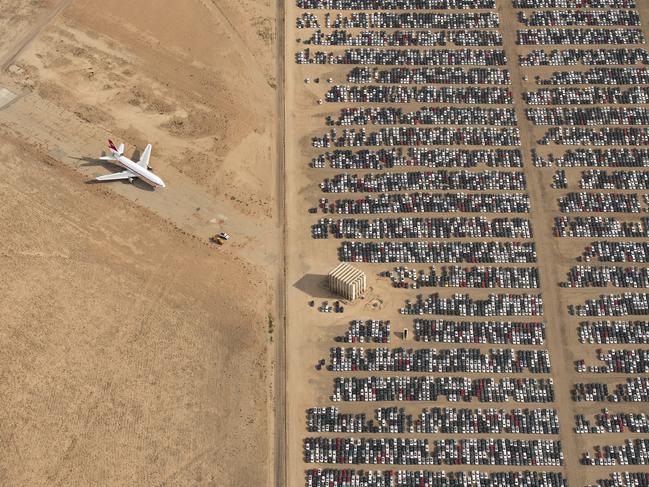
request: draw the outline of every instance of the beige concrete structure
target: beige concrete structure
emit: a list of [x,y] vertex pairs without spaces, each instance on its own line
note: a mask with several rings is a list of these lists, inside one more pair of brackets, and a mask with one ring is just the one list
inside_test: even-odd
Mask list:
[[357,269],[346,263],[341,263],[329,273],[329,287],[331,291],[340,295],[349,300],[353,300],[366,291],[366,277],[365,273]]

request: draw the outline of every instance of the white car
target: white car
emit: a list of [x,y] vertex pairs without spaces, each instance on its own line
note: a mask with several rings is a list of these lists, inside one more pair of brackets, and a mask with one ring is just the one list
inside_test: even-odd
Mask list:
[[218,234],[218,238],[219,237],[225,240],[229,240],[230,238],[230,237],[227,233],[223,232],[222,232]]

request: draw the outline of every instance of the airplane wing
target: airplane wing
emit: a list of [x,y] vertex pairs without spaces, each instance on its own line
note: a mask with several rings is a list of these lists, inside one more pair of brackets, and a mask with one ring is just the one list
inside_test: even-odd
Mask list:
[[121,172],[100,176],[95,179],[98,181],[109,181],[126,179],[133,178],[137,178],[138,175],[128,170],[126,170]]
[[152,144],[148,144],[145,149],[141,156],[139,162],[138,160],[138,165],[146,169],[148,169],[149,161],[151,153],[152,148]]

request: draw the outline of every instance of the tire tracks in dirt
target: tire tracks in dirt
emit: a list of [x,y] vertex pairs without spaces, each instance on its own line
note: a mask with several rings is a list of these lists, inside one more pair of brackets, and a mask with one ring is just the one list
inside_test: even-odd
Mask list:
[[285,27],[285,0],[276,0],[276,104],[276,148],[277,154],[276,179],[277,222],[279,227],[280,247],[278,268],[276,301],[278,326],[275,338],[275,361],[274,394],[275,398],[274,445],[274,465],[275,487],[280,487],[286,485],[287,479],[286,471],[287,465],[287,425],[286,402],[286,387],[287,381],[286,352],[287,304],[286,288],[287,270],[286,248],[287,236],[286,208],[285,133]]
[[73,0],[61,0],[56,6],[41,17],[35,24],[31,30],[14,45],[3,55],[0,56],[0,67],[4,72],[31,44],[50,23],[57,17],[60,12],[70,4]]
[[266,75],[261,68],[252,51],[247,44],[243,37],[218,3],[212,0],[199,0],[201,4],[205,7],[208,12],[221,22],[233,39],[233,45],[240,45],[242,49],[238,49],[249,72],[254,73],[263,80],[266,87],[273,89]]

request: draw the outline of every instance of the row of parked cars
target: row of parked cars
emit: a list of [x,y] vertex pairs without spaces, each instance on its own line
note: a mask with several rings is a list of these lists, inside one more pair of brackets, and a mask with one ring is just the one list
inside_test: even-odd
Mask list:
[[649,372],[649,350],[645,349],[619,349],[605,350],[599,349],[597,352],[597,359],[601,361],[604,365],[587,365],[583,359],[576,362],[577,371],[584,373],[602,373],[606,374],[611,373],[636,374]]
[[597,240],[586,246],[582,255],[583,261],[591,261],[593,258],[600,262],[618,262],[641,263],[649,262],[649,242],[639,241],[619,241]]
[[334,121],[329,115],[326,120],[328,125],[348,126],[353,125],[393,125],[397,124],[412,125],[482,125],[515,126],[517,122],[515,111],[509,108],[457,107],[452,106],[442,107],[423,107],[414,111],[407,111],[399,107],[347,107],[341,108],[338,118]]
[[367,195],[363,198],[351,199],[338,199],[331,203],[326,200],[320,202],[320,209],[324,212],[345,214],[416,213],[525,213],[529,213],[529,196],[525,193],[442,193],[417,192],[413,193],[402,193],[382,194],[375,196]]
[[617,487],[622,486],[645,487],[649,487],[649,472],[638,472],[624,471],[611,473],[608,478],[599,480],[596,485],[590,485],[587,487]]
[[579,383],[575,384],[571,392],[573,400],[580,402],[582,401],[593,402],[649,402],[649,378],[645,377],[635,377],[637,378],[628,379],[623,383],[615,384],[610,389],[608,384],[595,382],[587,383]]
[[467,321],[435,320],[416,318],[413,323],[415,340],[426,342],[451,343],[509,344],[522,345],[543,345],[545,341],[545,323],[541,322],[481,321]]
[[389,172],[356,174],[346,173],[337,174],[330,178],[325,178],[320,184],[320,189],[326,193],[335,193],[358,192],[370,193],[396,191],[451,190],[481,191],[490,190],[521,191],[527,188],[525,174],[521,171],[511,171],[489,170],[480,171],[452,170],[441,169],[434,171]]
[[529,9],[554,8],[630,8],[636,8],[636,0],[512,0],[514,8]]
[[604,48],[572,48],[545,50],[536,49],[519,56],[518,62],[520,66],[524,67],[547,66],[571,66],[584,65],[588,66],[597,65],[613,65],[617,66],[622,65],[649,64],[649,53],[645,48],[611,47]]
[[452,45],[464,47],[465,46],[502,46],[502,35],[495,31],[481,31],[467,30],[443,31],[421,30],[398,30],[394,31],[376,30],[364,30],[359,32],[343,29],[337,29],[329,31],[323,31],[317,28],[308,38],[301,41],[307,45],[330,46],[442,46]]
[[471,48],[453,49],[387,49],[368,47],[358,47],[341,50],[327,51],[315,51],[309,48],[298,51],[295,55],[296,64],[313,65],[395,65],[420,66],[504,66],[508,63],[503,49],[475,49]]
[[337,336],[333,339],[338,342],[355,343],[386,343],[390,342],[390,320],[351,320],[344,335]]
[[472,29],[492,29],[500,26],[499,14],[495,12],[451,12],[445,13],[434,11],[409,11],[395,12],[387,10],[369,12],[357,11],[341,13],[327,12],[322,16],[322,23],[319,19],[319,13],[305,12],[298,18],[298,28],[317,28],[321,27],[339,29],[382,29],[386,28],[395,29],[447,29],[451,30]]
[[649,415],[643,412],[639,413],[611,413],[608,408],[604,408],[601,412],[595,414],[591,420],[582,414],[576,416],[576,423],[575,432],[581,434],[623,433],[625,432],[636,433],[649,433]]
[[619,170],[610,172],[606,170],[589,170],[583,172],[579,184],[580,188],[587,189],[614,189],[637,190],[649,190],[649,172],[643,171],[623,171]]
[[389,438],[309,437],[304,440],[304,460],[308,463],[384,464],[389,465],[475,465],[558,466],[563,465],[563,454],[560,441],[550,440],[514,440],[498,438],[478,439],[440,439],[436,440],[403,438],[395,439]]
[[[415,103],[468,104],[513,104],[512,91],[508,88],[476,86],[459,87],[455,86],[418,86],[380,85],[334,85],[325,93],[325,101],[332,103]],[[601,96],[615,96],[622,100],[628,99],[641,104],[643,99],[649,100],[649,91],[638,88],[625,93],[602,94]],[[529,99],[538,99],[538,105],[550,103],[543,103],[552,96],[530,94]],[[588,95],[584,95],[584,99],[588,99]]]
[[398,218],[379,218],[375,219],[349,218],[338,219],[326,218],[319,219],[312,227],[312,237],[317,239],[322,238],[353,238],[357,239],[366,238],[462,238],[466,237],[477,238],[484,237],[497,238],[528,239],[532,237],[532,229],[530,220],[516,217],[512,218],[454,217],[423,218],[419,217],[402,217]]
[[649,344],[649,321],[640,320],[632,321],[618,321],[603,320],[599,321],[587,321],[579,323],[578,328],[579,342],[593,344]]
[[611,466],[612,465],[649,465],[649,439],[626,439],[622,445],[612,445],[596,446],[593,454],[588,452],[584,453],[581,459],[581,464],[586,465]]
[[554,165],[561,167],[649,167],[649,150],[645,149],[631,148],[610,148],[604,149],[581,148],[575,150],[569,149],[559,157],[555,157],[551,152],[546,158],[533,151],[532,153],[534,166],[547,167]]
[[438,84],[461,85],[510,85],[511,81],[509,70],[503,68],[469,67],[454,66],[450,67],[428,66],[430,67],[394,67],[387,69],[380,67],[355,67],[348,71],[346,77],[347,83],[358,84],[385,83],[394,84]]
[[635,10],[618,9],[604,10],[592,10],[572,9],[570,10],[552,10],[528,12],[524,11],[518,12],[517,18],[520,23],[526,26],[536,27],[543,26],[640,26],[640,18],[638,14]]
[[588,28],[584,29],[578,28],[547,28],[545,29],[523,29],[517,30],[517,38],[516,43],[519,45],[563,45],[567,44],[576,45],[625,45],[644,44],[645,38],[642,29],[622,29],[618,28],[612,29]]
[[456,266],[441,266],[438,272],[433,266],[427,271],[407,268],[400,266],[391,271],[386,271],[385,276],[390,278],[393,287],[415,289],[426,287],[497,288],[515,288],[519,289],[540,287],[539,278],[539,272],[537,267],[503,267],[481,266],[464,267]]
[[[307,431],[312,432],[360,433],[415,433],[438,434],[467,434],[483,433],[498,434],[502,433],[513,434],[559,434],[559,423],[557,410],[548,408],[517,408],[513,409],[436,407],[424,408],[415,415],[409,413],[402,407],[384,407],[375,409],[373,419],[369,419],[365,413],[343,413],[336,407],[312,408],[307,410]],[[646,420],[638,419],[633,416],[633,424],[647,424]]]
[[[555,399],[553,379],[519,378],[502,378],[498,379],[488,378],[414,376],[413,376],[335,377],[332,401],[358,402],[391,401],[436,401],[444,399],[451,402],[463,401],[494,402],[546,403],[552,403]],[[649,398],[649,386],[644,392]]]
[[405,149],[398,147],[394,148],[370,150],[366,149],[356,150],[336,150],[329,152],[320,153],[311,160],[310,167],[317,168],[329,167],[335,169],[385,169],[402,166],[417,166],[437,168],[464,168],[482,165],[489,167],[522,167],[522,156],[519,149],[479,149],[433,148],[412,147]]
[[296,4],[299,8],[308,9],[347,10],[441,10],[464,9],[491,9],[495,8],[495,0],[296,0]]
[[560,283],[560,286],[574,288],[597,287],[604,287],[611,286],[620,287],[643,288],[649,287],[649,268],[643,267],[624,267],[604,266],[585,266],[579,265],[570,268],[566,281]]
[[591,145],[600,146],[616,145],[631,146],[649,145],[649,128],[643,127],[605,127],[597,129],[578,127],[552,127],[536,142],[540,145],[546,145],[550,144],[561,145],[578,145],[587,146]]
[[636,221],[626,221],[613,217],[590,216],[586,217],[576,216],[563,216],[554,218],[553,234],[557,237],[579,237],[598,238],[602,237],[611,238],[636,238],[649,237],[649,218],[643,217]]
[[640,316],[649,314],[649,293],[637,293],[627,292],[620,294],[607,294],[591,299],[587,299],[584,303],[574,307],[574,314],[581,316],[629,316],[638,315]]
[[541,88],[535,91],[528,91],[523,93],[523,99],[529,105],[610,105],[623,104],[632,105],[649,103],[649,87],[644,87],[636,86],[627,88],[619,87],[611,87],[590,86],[586,87],[571,87]]
[[638,68],[632,68],[624,67],[614,68],[610,67],[604,68],[600,67],[594,68],[584,71],[561,71],[553,72],[551,76],[547,79],[536,78],[536,83],[540,85],[562,85],[583,84],[630,85],[645,84],[649,83],[649,72],[645,66]]
[[[493,472],[475,471],[405,470],[397,470],[393,469],[376,471],[349,469],[308,469],[306,473],[306,487],[455,487],[479,486],[484,487],[500,487],[504,486],[519,487],[567,487],[566,481],[560,472],[526,471]],[[649,483],[630,484],[626,485],[636,485],[640,487],[647,487]],[[613,487],[611,483],[595,487]],[[649,475],[642,474],[649,480]]]
[[645,108],[632,107],[626,108],[597,107],[587,108],[562,107],[564,108],[540,108],[526,109],[526,116],[533,124],[538,126],[555,125],[587,125],[591,126],[612,125],[649,125],[649,111]]
[[419,295],[414,302],[406,299],[404,307],[399,310],[401,314],[420,315],[424,314],[462,316],[543,316],[543,300],[540,294],[508,294],[502,293],[490,294],[484,299],[475,298],[468,294],[454,294],[447,298],[441,297],[437,292],[426,297]]
[[375,242],[344,241],[338,249],[339,259],[344,262],[393,263],[535,263],[537,259],[536,248],[534,242],[496,242],[492,241],[476,242],[433,242],[420,240],[405,242],[385,241]]
[[605,212],[624,213],[638,213],[647,211],[641,206],[637,193],[620,193],[598,192],[570,192],[559,198],[559,210],[564,213],[585,212],[601,213]]
[[[359,347],[335,347],[330,349],[330,363],[327,370],[338,372],[360,371],[379,372],[424,372],[447,373],[451,372],[476,373],[551,373],[548,350],[511,349],[494,349],[484,350],[477,348],[416,348],[418,349]],[[644,371],[647,366],[645,354],[641,352],[641,356],[625,357],[628,366],[635,362],[637,371]]]

